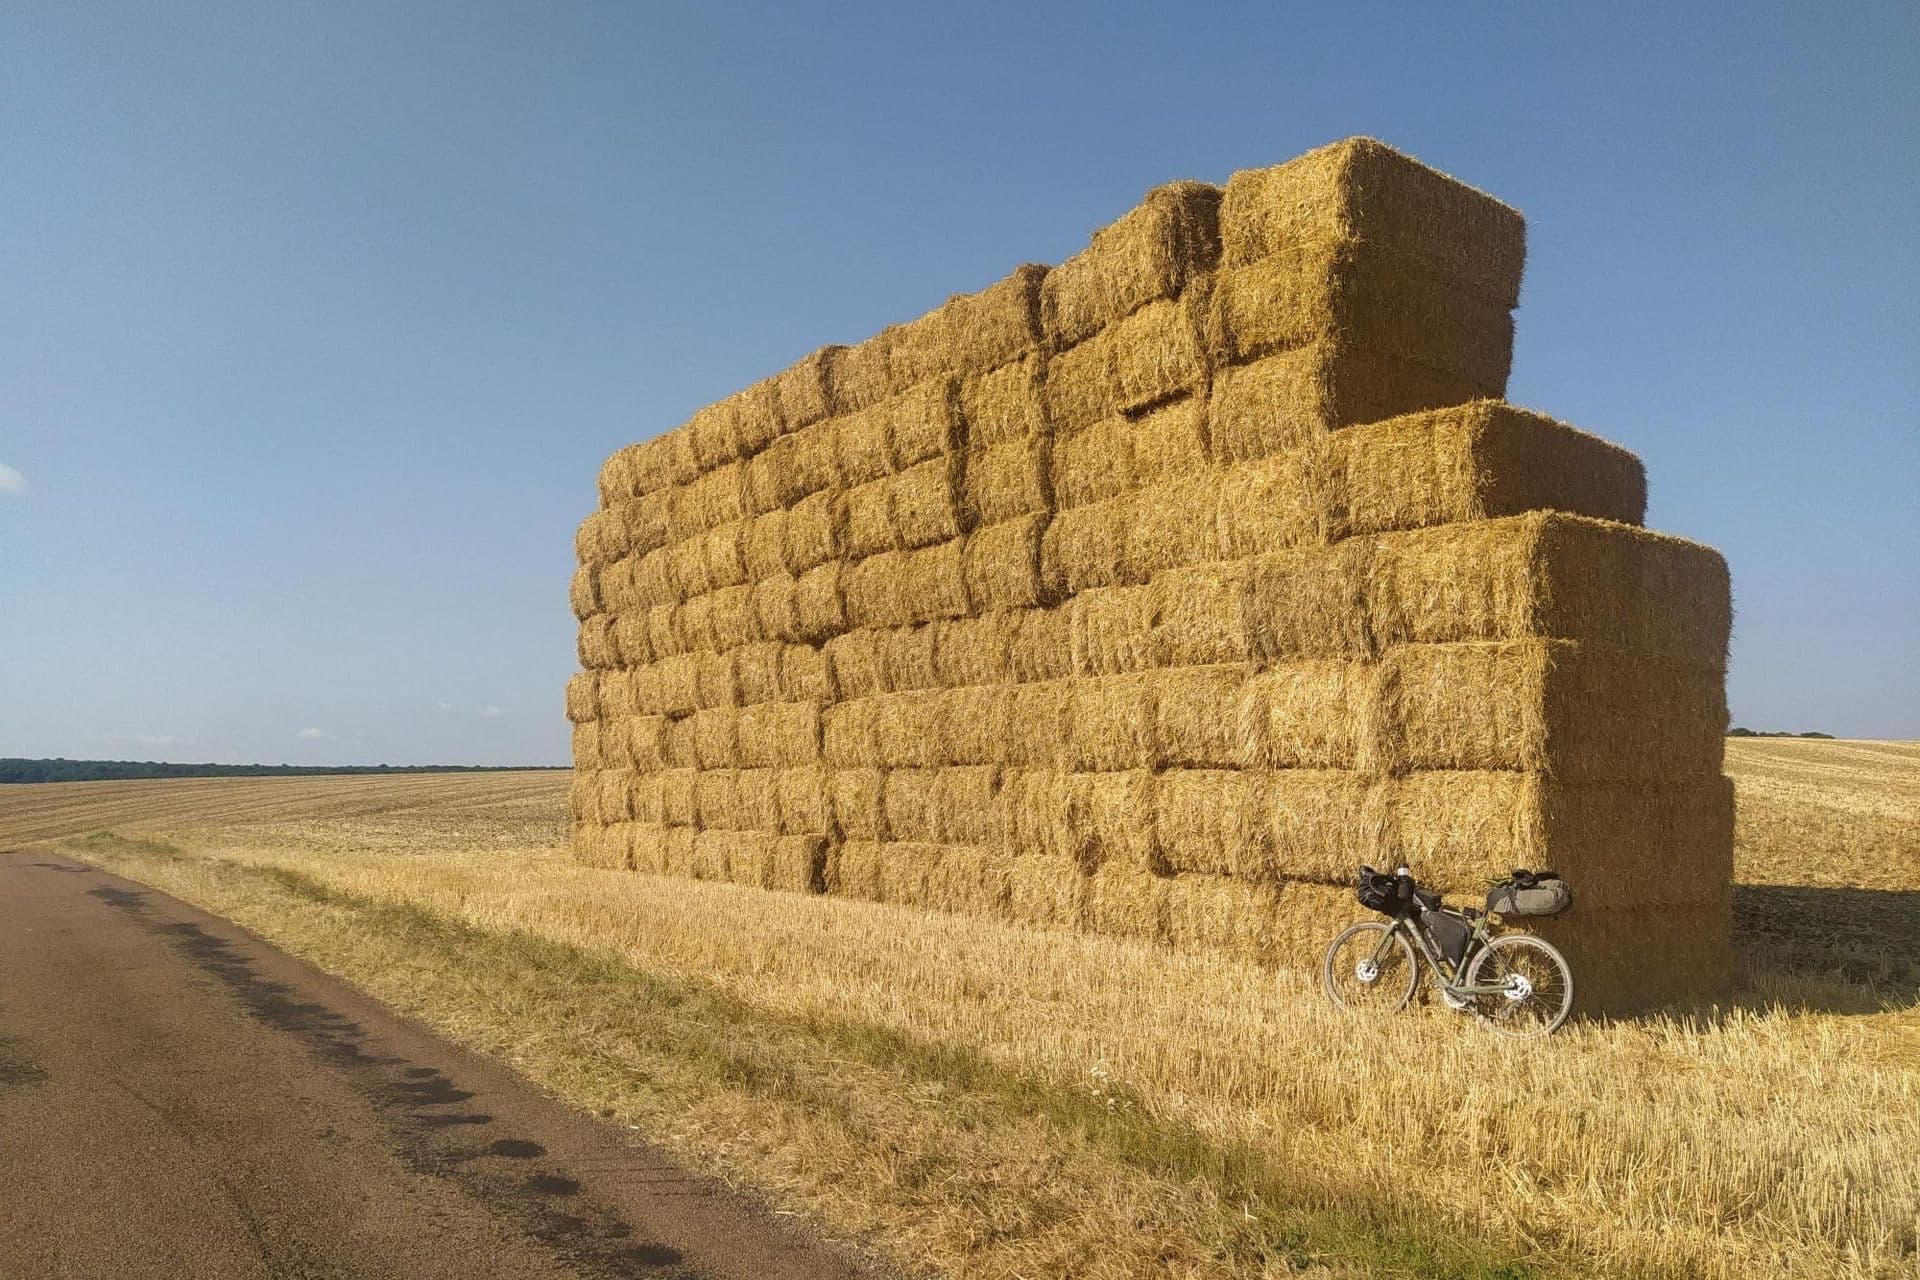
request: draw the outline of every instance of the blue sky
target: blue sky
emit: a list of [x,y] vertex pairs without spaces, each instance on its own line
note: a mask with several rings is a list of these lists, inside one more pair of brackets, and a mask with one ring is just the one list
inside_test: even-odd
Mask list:
[[801,6],[477,5],[155,6],[15,3],[0,22],[0,754],[326,762],[560,762],[567,753],[559,690],[575,662],[565,583],[600,458],[828,341],[854,341],[1031,260],[1060,261],[1157,183],[1274,163],[1343,135],[1374,134],[1505,198],[1528,214],[1530,248],[1510,397],[1630,446],[1649,463],[1653,526],[1718,545],[1733,564],[1738,617],[1730,689],[1736,720],[1755,726],[1920,738],[1920,10],[1910,4],[1830,6],[1345,5]]

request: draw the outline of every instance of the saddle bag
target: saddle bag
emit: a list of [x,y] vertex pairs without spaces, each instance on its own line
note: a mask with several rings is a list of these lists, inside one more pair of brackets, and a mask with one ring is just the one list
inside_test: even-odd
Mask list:
[[1548,916],[1560,913],[1572,905],[1571,889],[1556,871],[1532,872],[1522,869],[1492,888],[1487,895],[1487,912],[1504,916]]

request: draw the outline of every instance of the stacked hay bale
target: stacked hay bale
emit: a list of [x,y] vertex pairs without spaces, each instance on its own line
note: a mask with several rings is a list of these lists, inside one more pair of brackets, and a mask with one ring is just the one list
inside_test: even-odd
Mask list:
[[571,684],[579,854],[597,864],[967,911],[1235,949],[1305,965],[1355,908],[1346,887],[1358,862],[1411,863],[1423,880],[1464,895],[1513,866],[1554,864],[1575,882],[1580,908],[1544,927],[1571,954],[1587,1009],[1619,1009],[1714,989],[1726,976],[1732,797],[1719,771],[1729,584],[1714,552],[1640,529],[1646,489],[1639,461],[1604,441],[1503,403],[1524,245],[1517,213],[1378,144],[1356,139],[1227,183],[1165,186],[1057,269],[1030,268],[851,348],[829,348],[607,462],[598,509],[581,528],[574,594],[585,671]]

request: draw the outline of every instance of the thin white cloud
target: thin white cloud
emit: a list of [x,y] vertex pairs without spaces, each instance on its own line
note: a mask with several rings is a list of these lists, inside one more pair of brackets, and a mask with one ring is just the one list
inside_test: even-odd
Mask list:
[[331,740],[335,737],[334,733],[315,727],[302,728],[296,735],[297,739],[310,741]]
[[190,738],[168,734],[139,734],[108,733],[103,735],[106,740],[144,746],[170,746],[183,745],[191,742]]
[[476,713],[479,717],[491,719],[500,717],[503,713],[502,709],[495,705],[489,704],[480,708]]
[[472,709],[443,700],[436,700],[433,704],[434,709],[442,715],[458,719],[470,717],[486,719],[498,718],[504,715],[503,708],[490,703]]
[[16,469],[0,462],[0,494],[22,494],[26,492],[27,484],[24,475]]

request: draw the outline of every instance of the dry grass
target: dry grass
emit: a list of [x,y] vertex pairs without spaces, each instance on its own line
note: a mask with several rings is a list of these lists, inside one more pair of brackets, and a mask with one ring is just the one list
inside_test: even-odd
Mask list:
[[[109,826],[164,835],[164,843],[94,839],[77,851],[230,915],[457,1036],[502,1055],[564,1097],[646,1126],[694,1162],[752,1183],[893,1254],[953,1275],[1264,1275],[1296,1262],[1346,1265],[1346,1274],[1493,1275],[1503,1255],[1550,1274],[1894,1277],[1912,1274],[1920,1209],[1920,955],[1920,745],[1733,741],[1727,755],[1741,795],[1736,939],[1743,980],[1736,1004],[1710,1013],[1578,1026],[1546,1043],[1515,1048],[1428,1011],[1372,1028],[1334,1017],[1304,980],[1223,956],[882,905],[581,867],[565,849],[565,775],[81,784],[8,788],[0,837],[10,844]],[[791,871],[732,866],[723,841],[686,845],[687,869],[764,883]],[[1022,893],[1022,863],[946,857],[922,874],[993,874]],[[912,825],[913,796],[876,796],[876,817]]]

